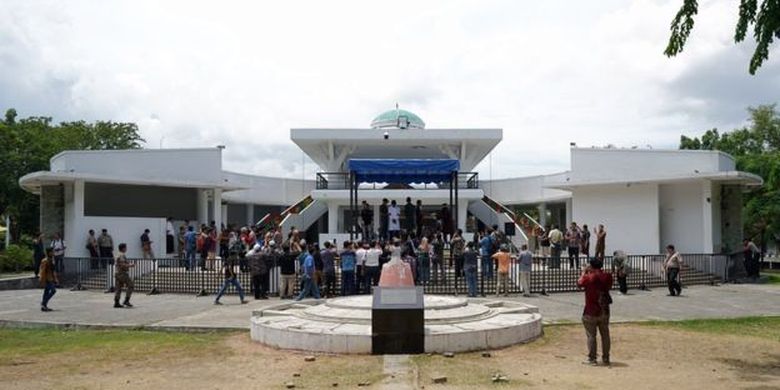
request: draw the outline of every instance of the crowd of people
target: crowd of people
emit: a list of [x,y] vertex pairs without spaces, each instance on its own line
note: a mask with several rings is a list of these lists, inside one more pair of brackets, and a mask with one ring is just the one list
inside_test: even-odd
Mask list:
[[[197,230],[186,221],[178,233],[179,257],[187,270],[213,270],[219,255],[224,282],[217,292],[214,304],[221,305],[221,298],[230,286],[236,287],[241,304],[248,303],[236,269],[251,275],[251,290],[255,299],[268,299],[269,281],[272,268],[279,267],[279,299],[301,299],[369,294],[380,282],[383,266],[391,260],[402,262],[410,275],[409,285],[425,285],[446,282],[443,264],[449,260],[449,267],[454,267],[455,278],[465,278],[469,298],[477,297],[478,272],[482,272],[483,279],[492,279],[497,272],[496,294],[507,296],[510,268],[514,261],[518,265],[520,290],[525,297],[530,295],[530,274],[535,255],[523,244],[518,253],[511,253],[509,239],[497,226],[487,227],[467,241],[459,228],[450,234],[439,224],[431,228],[415,224],[399,225],[397,206],[391,201],[387,208],[387,231],[381,227],[374,235],[369,223],[374,217],[366,212],[362,225],[365,240],[344,241],[339,247],[336,242],[308,243],[294,227],[285,237],[279,228],[263,230],[257,227],[223,227],[218,234],[214,223],[201,225]],[[539,247],[539,255],[549,268],[559,268],[562,249],[567,248],[570,269],[579,268],[581,256],[588,264],[581,268],[577,285],[584,290],[585,298],[582,321],[586,333],[588,354],[584,364],[597,365],[597,338],[601,338],[601,363],[609,366],[611,341],[609,327],[612,283],[616,277],[621,294],[627,293],[627,272],[626,255],[618,250],[612,256],[612,272],[603,272],[606,229],[600,224],[591,234],[587,227],[572,223],[565,233],[554,226],[548,231],[535,231]],[[98,237],[92,229],[88,232],[87,248],[91,254],[91,268],[101,268],[113,263],[115,283],[114,308],[130,308],[134,284],[129,271],[135,264],[126,258],[127,244],[118,244],[119,255],[113,256],[113,239],[105,228]],[[58,234],[46,248],[43,243],[43,235],[35,238],[36,273],[43,288],[41,311],[50,312],[49,303],[55,294],[64,265],[63,258],[66,245]],[[662,267],[666,277],[670,296],[679,296],[682,291],[680,276],[684,260],[673,245],[668,245]],[[750,240],[745,240],[744,247],[747,267],[751,267],[758,250]],[[147,228],[139,238],[143,256],[153,257]],[[167,251],[173,251],[175,236],[166,240]],[[421,221],[415,214],[421,202],[411,208],[412,220]],[[595,253],[590,257],[590,237],[595,237]],[[336,292],[337,270],[340,270],[340,290]],[[300,283],[298,295],[294,295],[296,283]],[[451,256],[445,256],[445,247],[449,248]],[[124,288],[125,300],[120,299]]]

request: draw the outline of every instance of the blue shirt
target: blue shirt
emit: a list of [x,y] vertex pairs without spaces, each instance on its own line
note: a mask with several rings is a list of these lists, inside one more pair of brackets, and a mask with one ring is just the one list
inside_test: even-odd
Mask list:
[[477,267],[477,263],[478,261],[476,251],[468,250],[463,253],[464,259],[464,270],[471,271],[476,271]]
[[489,256],[492,249],[492,241],[493,241],[490,235],[487,235],[481,239],[479,245],[480,243],[480,254],[483,256]]
[[185,236],[186,248],[189,251],[193,251],[196,249],[197,239],[197,233],[193,231],[188,231]]
[[323,265],[323,272],[335,272],[334,263],[334,255],[333,251],[329,249],[326,249],[321,252],[321,258]]
[[523,250],[519,255],[519,263],[521,272],[530,272],[532,268],[533,258],[533,254],[527,250]]
[[355,253],[351,250],[346,250],[341,253],[341,267],[342,271],[354,271],[355,269],[356,257]]
[[305,258],[303,264],[303,269],[305,274],[310,278],[314,276],[315,269],[313,256],[307,252],[305,252]]

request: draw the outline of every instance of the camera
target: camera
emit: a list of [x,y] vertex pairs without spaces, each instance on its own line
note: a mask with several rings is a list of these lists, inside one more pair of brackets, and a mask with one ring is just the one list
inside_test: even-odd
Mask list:
[[389,132],[387,131],[385,131],[383,137],[384,135],[384,139],[386,140],[389,139]]

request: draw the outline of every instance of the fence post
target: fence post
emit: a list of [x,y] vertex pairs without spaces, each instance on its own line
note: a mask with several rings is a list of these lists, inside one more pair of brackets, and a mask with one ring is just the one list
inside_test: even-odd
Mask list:
[[157,259],[153,257],[152,262],[152,287],[150,291],[149,290],[148,295],[155,295],[159,294],[159,292],[157,288],[157,270],[158,272],[157,263]]
[[546,289],[548,275],[547,277],[547,271],[549,266],[548,262],[548,258],[543,254],[542,258],[540,262],[540,263],[542,267],[542,282],[541,295],[546,296],[548,295]]
[[[203,267],[202,269],[201,267],[199,271],[200,277],[200,283],[201,287],[200,291],[195,295],[199,297],[206,296],[208,295],[208,294],[205,288],[204,272],[205,273],[206,272]],[[205,264],[204,262],[204,267],[205,267],[206,262]],[[206,260],[203,261],[205,262]]]
[[106,288],[105,293],[115,293],[115,286],[113,286],[112,282],[114,275],[113,276],[114,270],[114,259],[110,257],[107,261],[106,270]]
[[[80,291],[85,289],[82,286],[82,267],[83,259],[81,258],[77,258],[75,263],[77,272],[77,280],[76,285],[70,290],[73,291]],[[65,258],[63,258],[63,261],[65,261]]]

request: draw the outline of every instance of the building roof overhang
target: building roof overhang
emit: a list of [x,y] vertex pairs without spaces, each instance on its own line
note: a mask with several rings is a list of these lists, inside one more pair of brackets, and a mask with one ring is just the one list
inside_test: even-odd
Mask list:
[[565,190],[572,190],[578,188],[613,185],[625,185],[645,183],[669,183],[700,180],[708,180],[722,183],[723,184],[740,184],[747,187],[755,187],[763,185],[763,179],[759,176],[751,173],[739,171],[723,171],[721,172],[705,172],[693,175],[662,176],[648,177],[632,180],[626,180],[626,178],[601,180],[579,180],[568,177],[563,177],[561,182],[544,183],[543,187],[547,188]]
[[138,178],[136,177],[131,178],[90,173],[76,172],[64,172],[38,171],[22,176],[19,180],[19,185],[26,191],[36,194],[40,194],[40,187],[44,185],[48,185],[73,182],[79,180],[94,183],[120,184],[125,185],[153,186],[172,187],[195,188],[219,188],[225,191],[244,189],[249,188],[244,185],[233,183],[227,178],[223,178],[223,182],[214,182],[170,179],[163,180],[159,179]]
[[342,171],[346,160],[350,158],[406,159],[459,159],[462,171],[472,171],[502,139],[503,133],[502,129],[340,129],[306,128],[304,129],[291,129],[291,140],[325,171]]

